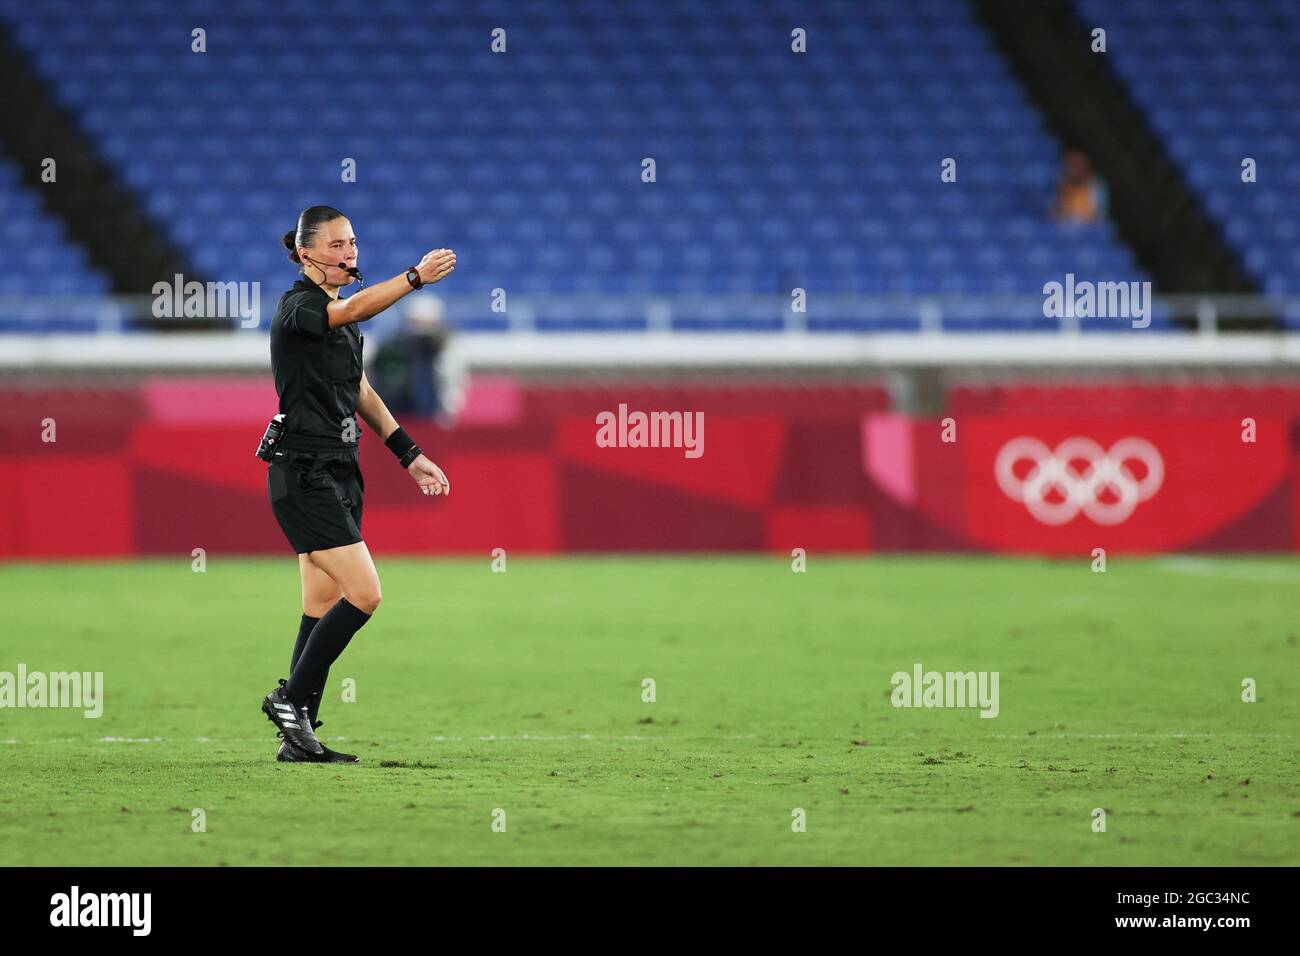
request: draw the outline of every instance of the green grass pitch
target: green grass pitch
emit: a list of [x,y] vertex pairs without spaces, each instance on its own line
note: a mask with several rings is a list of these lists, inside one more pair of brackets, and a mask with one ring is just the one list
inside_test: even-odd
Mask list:
[[[797,574],[777,557],[510,558],[506,573],[492,573],[489,560],[399,560],[377,556],[385,602],[332,671],[322,715],[325,742],[361,755],[362,765],[277,765],[275,733],[257,705],[286,669],[299,615],[296,561],[208,556],[206,572],[192,572],[189,559],[0,566],[6,621],[0,644],[0,671],[103,671],[106,703],[99,720],[61,709],[0,709],[0,865],[539,864],[956,864],[1204,865],[1300,863],[1300,645],[1300,562],[1284,558],[1111,560],[1106,574],[1090,572],[1090,562],[972,558],[818,558]],[[919,663],[927,670],[1000,672],[1000,715],[989,720],[968,709],[894,709],[889,678]],[[1242,679],[1257,681],[1258,701],[1242,702]],[[356,701],[340,701],[341,679],[355,680]],[[1106,833],[1093,832],[1093,808],[1106,810]],[[642,679],[655,680],[655,702],[642,701]],[[806,812],[806,832],[791,829],[795,809]],[[204,810],[207,831],[193,832],[194,809]],[[496,809],[505,810],[505,832],[492,829]]]

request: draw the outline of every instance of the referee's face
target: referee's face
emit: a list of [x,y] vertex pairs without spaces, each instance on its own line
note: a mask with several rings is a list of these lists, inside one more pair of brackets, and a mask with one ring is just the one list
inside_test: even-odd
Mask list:
[[320,284],[340,287],[352,284],[356,279],[337,266],[342,262],[348,267],[356,267],[358,263],[358,247],[356,238],[349,220],[345,217],[339,217],[321,225],[315,235],[313,244],[307,251],[316,272],[324,272],[325,276]]

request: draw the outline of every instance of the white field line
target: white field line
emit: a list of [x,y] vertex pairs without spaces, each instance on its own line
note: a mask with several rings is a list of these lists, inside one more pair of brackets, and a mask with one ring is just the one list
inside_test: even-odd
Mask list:
[[1160,559],[1154,564],[1157,569],[1170,573],[1206,577],[1222,577],[1261,581],[1300,582],[1300,566],[1288,566],[1269,564],[1238,563],[1222,559],[1218,560],[1186,557]]
[[1198,740],[1212,740],[1216,737],[1294,737],[1296,734],[988,734],[993,737],[1001,737],[1005,740],[1036,740],[1042,737],[1074,737],[1081,740],[1143,739],[1162,740],[1177,740],[1181,737],[1194,737]]
[[[436,735],[428,739],[435,742],[474,740],[483,741],[534,741],[588,740],[635,741],[670,740],[676,742],[699,740],[740,740],[757,739],[757,735],[684,736],[658,737],[643,735],[597,735],[587,734],[540,735],[536,734],[463,736],[445,735]],[[63,738],[32,739],[6,738],[0,739],[0,744],[86,743],[87,738],[65,737]],[[153,737],[136,738],[113,736],[106,736],[88,742],[99,743],[127,743],[131,744],[169,742],[167,737]],[[200,736],[191,739],[198,743],[220,743],[276,742],[276,737],[230,738],[215,738]],[[326,741],[348,741],[348,737],[339,735],[319,738]]]
[[[643,741],[678,742],[708,740],[758,740],[758,735],[692,736],[687,737],[667,736],[571,734],[550,735],[522,734],[518,735],[488,735],[474,736],[438,735],[426,739],[431,742],[489,741],[554,741],[577,740]],[[1080,733],[1066,732],[1030,734],[1008,734],[992,732],[987,736],[998,739],[1026,741],[1040,739],[1210,739],[1221,738],[1292,739],[1294,734],[1246,732],[1214,733],[1147,733],[1143,732],[1121,733]],[[40,739],[0,738],[0,745],[67,743],[87,743],[87,738],[67,737]],[[274,737],[216,738],[200,736],[189,739],[197,743],[275,743]],[[88,742],[95,743],[125,743],[132,744],[168,742],[169,738],[157,737],[135,738],[110,736]],[[343,736],[331,736],[321,740],[346,742],[350,738]],[[909,732],[899,736],[906,738],[930,736]],[[877,738],[879,745],[888,745],[892,738]]]

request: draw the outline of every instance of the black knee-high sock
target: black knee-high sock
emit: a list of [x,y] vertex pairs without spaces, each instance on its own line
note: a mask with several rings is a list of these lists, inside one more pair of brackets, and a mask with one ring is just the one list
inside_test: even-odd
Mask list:
[[292,654],[290,672],[295,668],[306,646],[310,634],[319,618],[303,614],[300,620],[300,626]]
[[[299,631],[292,654],[290,672],[295,668],[306,646],[310,634],[319,618],[303,614],[301,618]],[[317,719],[324,689],[328,676],[328,668],[321,682],[321,686],[313,692],[308,702],[308,707],[310,718],[314,723]]]
[[310,719],[314,726],[317,722],[320,708],[323,697],[323,693],[328,679],[328,667],[325,671],[321,678],[319,685],[311,694],[307,702],[307,706]]
[[285,695],[296,707],[308,703],[312,695],[322,688],[330,667],[343,651],[355,633],[370,619],[370,615],[350,604],[344,596],[322,616],[313,628],[284,689]]

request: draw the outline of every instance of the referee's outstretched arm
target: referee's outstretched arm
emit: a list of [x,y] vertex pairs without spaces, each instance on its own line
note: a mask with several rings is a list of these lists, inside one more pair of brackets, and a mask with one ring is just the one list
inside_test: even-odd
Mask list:
[[[412,282],[403,274],[364,289],[345,299],[336,299],[327,305],[327,316],[330,329],[370,319],[416,289]],[[426,254],[418,265],[412,267],[418,273],[423,284],[427,285],[439,281],[454,270],[456,259],[455,253],[448,249],[435,249]]]

